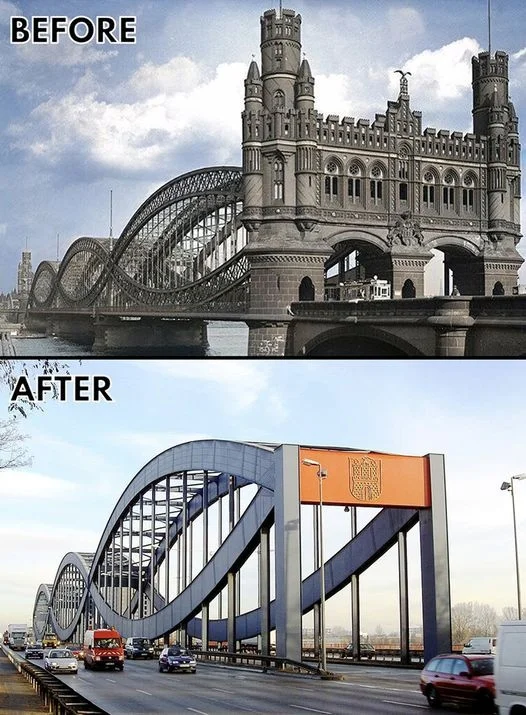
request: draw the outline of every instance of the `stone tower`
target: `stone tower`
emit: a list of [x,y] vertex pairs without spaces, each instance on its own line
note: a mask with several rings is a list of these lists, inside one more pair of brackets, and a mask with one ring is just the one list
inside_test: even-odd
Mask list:
[[267,11],[261,18],[261,74],[256,61],[251,62],[245,84],[245,109],[243,113],[243,162],[245,198],[242,220],[249,233],[247,252],[250,268],[250,312],[257,318],[268,316],[268,323],[262,327],[261,322],[250,325],[249,354],[283,355],[285,347],[286,323],[278,318],[287,314],[287,306],[298,300],[324,300],[324,262],[333,250],[313,231],[316,223],[316,116],[314,105],[314,81],[307,60],[301,61],[301,16],[290,10],[284,9],[278,13],[274,10]]
[[521,237],[519,229],[520,217],[520,150],[517,115],[508,94],[508,55],[498,50],[493,57],[486,51],[472,59],[473,114],[473,129],[476,136],[487,136],[487,213],[488,223],[487,238],[483,259],[483,293],[510,294],[516,283],[516,274],[521,262],[514,249]]

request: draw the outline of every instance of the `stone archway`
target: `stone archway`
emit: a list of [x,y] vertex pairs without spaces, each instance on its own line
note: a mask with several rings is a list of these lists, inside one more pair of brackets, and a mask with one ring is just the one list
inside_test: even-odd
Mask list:
[[493,285],[492,295],[497,296],[504,295],[505,293],[504,287],[502,283],[498,281]]
[[402,298],[416,298],[416,291],[414,283],[411,279],[407,279],[404,283],[402,289]]
[[315,301],[315,288],[313,283],[311,279],[306,275],[302,280],[300,284],[299,289],[298,299],[300,302],[307,301]]

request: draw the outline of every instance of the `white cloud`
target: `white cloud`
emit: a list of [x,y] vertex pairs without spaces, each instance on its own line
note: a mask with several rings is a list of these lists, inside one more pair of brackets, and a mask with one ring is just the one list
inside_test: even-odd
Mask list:
[[526,56],[526,48],[524,48],[519,51],[511,55],[512,60],[516,60],[514,61],[521,59]]
[[203,81],[203,72],[194,60],[184,57],[175,57],[164,64],[158,65],[148,62],[142,65],[132,76],[128,82],[128,87],[139,94],[166,93],[171,94],[190,91]]
[[[130,88],[141,95],[135,102],[103,100],[97,90],[86,93],[77,91],[41,104],[31,112],[29,125],[13,125],[9,128],[16,147],[26,150],[34,157],[49,165],[57,165],[80,153],[91,163],[105,170],[116,169],[125,173],[134,173],[171,165],[170,158],[181,149],[199,140],[202,145],[204,137],[212,154],[211,160],[221,163],[239,151],[240,133],[240,111],[243,101],[243,78],[247,70],[243,63],[220,64],[210,79],[203,79],[195,64],[183,58],[175,59],[156,68],[150,63],[139,69],[130,80]],[[168,79],[172,70],[180,82]],[[209,107],[221,107],[221,112],[211,112]],[[150,95],[146,94],[151,81]]]
[[117,50],[112,50],[104,51],[88,45],[80,45],[67,40],[63,40],[57,44],[32,44],[32,43],[17,45],[16,49],[18,61],[33,64],[69,67],[80,65],[90,65],[102,62],[118,54]]
[[0,235],[5,235],[7,231],[7,223],[0,223]]
[[153,370],[159,374],[164,374],[170,377],[183,380],[196,380],[215,384],[225,392],[229,400],[228,406],[237,411],[242,411],[255,404],[263,395],[267,395],[272,390],[266,369],[258,364],[241,361],[190,361],[147,361],[140,364],[141,368],[149,371]]
[[25,498],[53,500],[61,499],[68,500],[75,496],[77,492],[77,486],[63,479],[59,479],[35,472],[28,472],[20,470],[3,470],[0,474],[0,497],[4,499],[25,499]]
[[9,2],[5,0],[0,0],[0,24],[8,24],[11,16],[21,15],[22,14],[19,8],[13,3]]
[[392,35],[398,38],[410,35],[412,39],[419,35],[425,34],[425,24],[422,15],[415,9],[411,7],[398,7],[396,8],[390,8],[387,13],[388,27]]
[[[473,56],[478,54],[482,49],[476,40],[467,36],[434,50],[425,50],[408,59],[402,69],[411,71],[412,75],[409,79],[410,94],[416,98],[418,103],[423,106],[431,106],[435,103],[444,103],[460,97],[471,88],[471,60]],[[389,73],[390,83],[390,91],[394,92],[398,88],[399,77],[393,74],[396,68],[392,68]]]

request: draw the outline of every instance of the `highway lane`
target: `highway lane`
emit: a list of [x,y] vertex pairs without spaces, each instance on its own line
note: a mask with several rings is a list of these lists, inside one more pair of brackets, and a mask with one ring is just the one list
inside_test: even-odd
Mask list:
[[346,681],[324,681],[308,677],[240,670],[236,668],[198,663],[198,674],[159,674],[156,661],[126,661],[124,672],[113,671],[97,672],[80,668],[77,676],[61,676],[62,680],[113,715],[155,715],[159,713],[193,713],[199,715],[230,715],[234,713],[248,713],[282,715],[339,715],[344,712],[353,715],[402,715],[429,709],[418,688],[418,672],[394,669],[367,667],[339,666],[338,670],[346,677]]

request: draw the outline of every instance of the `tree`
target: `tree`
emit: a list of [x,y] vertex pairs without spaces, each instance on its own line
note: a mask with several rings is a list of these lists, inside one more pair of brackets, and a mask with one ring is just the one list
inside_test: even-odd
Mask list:
[[0,469],[11,469],[29,465],[31,460],[23,443],[27,438],[27,435],[21,435],[18,430],[14,418],[7,420],[0,420]]
[[492,636],[496,635],[497,629],[497,614],[494,608],[487,604],[475,602],[474,607],[474,626],[476,632],[472,635],[483,635]]
[[472,636],[482,636],[486,635],[491,636],[495,634],[497,629],[497,615],[495,609],[490,605],[478,602],[471,602],[456,603],[451,609],[452,629],[452,640],[454,645],[460,645],[466,643]]
[[513,606],[506,606],[503,610],[501,616],[501,621],[511,621],[518,620],[518,608]]
[[473,620],[473,602],[465,603],[466,602],[456,604],[452,607],[451,612],[452,639],[453,645],[465,644],[471,635]]
[[[41,359],[32,361],[6,360],[0,360],[0,383],[4,383],[9,389],[12,392],[19,377],[24,376],[31,379],[36,375],[55,375],[61,373],[70,374],[69,365],[59,361],[47,359]],[[43,410],[42,406],[37,402],[31,401],[26,398],[22,398],[9,403],[8,410],[15,416],[27,417],[29,411],[36,409]],[[57,387],[54,383],[52,397],[56,398],[58,394]]]

